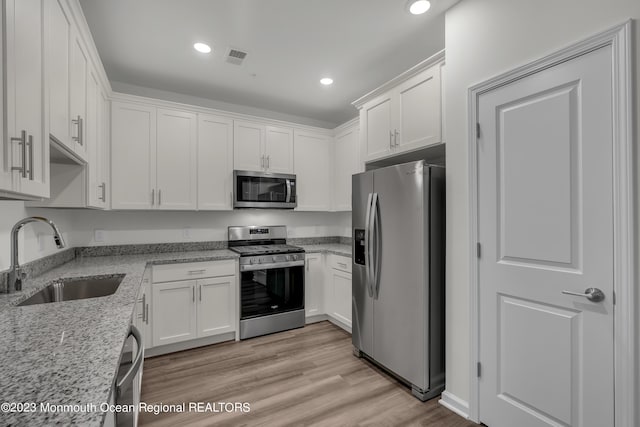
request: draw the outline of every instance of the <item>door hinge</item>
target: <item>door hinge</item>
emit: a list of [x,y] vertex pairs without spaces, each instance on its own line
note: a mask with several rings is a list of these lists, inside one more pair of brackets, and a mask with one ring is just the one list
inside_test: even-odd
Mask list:
[[481,256],[481,245],[478,241],[477,246],[477,258],[480,258]]
[[480,138],[480,123],[476,123],[476,138]]
[[613,306],[614,305],[616,305],[616,294],[614,290],[612,293]]
[[477,376],[478,378],[481,377],[481,363],[479,362],[477,362]]

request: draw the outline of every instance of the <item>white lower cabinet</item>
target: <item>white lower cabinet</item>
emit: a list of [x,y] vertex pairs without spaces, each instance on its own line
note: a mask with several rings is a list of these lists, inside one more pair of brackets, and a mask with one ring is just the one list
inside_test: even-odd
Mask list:
[[346,257],[333,254],[328,254],[328,268],[330,269],[328,294],[331,302],[329,306],[328,314],[332,317],[350,328],[352,323],[352,275],[351,270],[352,262],[351,258]]
[[305,277],[305,314],[307,318],[314,316],[320,315],[324,313],[324,278],[323,255],[320,253],[306,254]]
[[152,335],[150,317],[152,301],[151,288],[151,268],[146,268],[143,278],[143,282],[139,293],[133,320],[134,325],[137,327],[141,334],[143,339],[145,349],[152,348]]
[[195,292],[196,280],[152,284],[154,314],[152,324],[154,346],[165,345],[197,338],[196,319]]
[[197,281],[198,292],[197,313],[197,335],[199,338],[209,336],[235,331],[235,285],[236,276],[226,276],[215,278],[205,279]]
[[352,289],[351,258],[333,254],[312,253],[306,255],[305,282],[305,312],[308,323],[327,319],[351,333],[352,319]]
[[153,282],[151,286],[152,302],[150,312],[146,317],[151,319],[152,346],[156,347],[229,333],[236,332],[237,302],[237,261],[233,260],[161,265],[153,266]]

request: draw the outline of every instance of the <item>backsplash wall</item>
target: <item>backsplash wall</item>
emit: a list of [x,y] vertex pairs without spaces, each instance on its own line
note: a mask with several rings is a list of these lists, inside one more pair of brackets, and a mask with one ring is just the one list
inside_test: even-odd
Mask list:
[[[290,238],[305,237],[350,236],[351,212],[303,212],[268,210],[246,210],[203,212],[114,211],[26,208],[23,202],[0,201],[0,271],[8,269],[10,265],[10,230],[14,223],[27,216],[40,215],[53,220],[60,228],[69,247],[112,245],[144,243],[160,243],[218,241],[227,240],[227,227],[234,225],[287,225]],[[20,233],[20,262],[24,263],[58,252],[50,235],[50,229],[45,224],[28,224]],[[95,240],[95,230],[102,230],[103,241],[99,242]],[[42,235],[42,248],[38,239],[38,234]]]

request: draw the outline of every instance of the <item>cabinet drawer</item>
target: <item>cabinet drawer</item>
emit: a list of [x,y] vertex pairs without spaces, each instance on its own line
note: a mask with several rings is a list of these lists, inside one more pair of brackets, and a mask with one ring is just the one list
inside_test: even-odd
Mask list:
[[232,276],[236,274],[236,269],[235,260],[226,260],[222,261],[199,262],[171,264],[154,265],[152,279],[154,283],[195,279],[224,276]]
[[352,269],[352,258],[332,254],[330,257],[330,264],[332,268],[346,272],[351,273]]

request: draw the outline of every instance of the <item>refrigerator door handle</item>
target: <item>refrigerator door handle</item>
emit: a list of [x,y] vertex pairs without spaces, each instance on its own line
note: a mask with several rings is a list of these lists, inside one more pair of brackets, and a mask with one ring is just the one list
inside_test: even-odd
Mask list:
[[369,227],[370,229],[371,242],[370,246],[371,260],[371,292],[374,299],[378,299],[378,283],[379,251],[379,235],[378,231],[379,227],[378,215],[378,194],[374,192],[371,205],[371,215]]
[[373,290],[371,282],[371,263],[372,259],[371,254],[371,247],[370,243],[371,239],[371,229],[370,229],[372,197],[373,197],[372,193],[369,193],[368,198],[366,211],[365,226],[365,279],[368,293],[369,297],[373,297]]
[[375,242],[376,246],[375,251],[376,256],[375,267],[375,297],[377,300],[379,296],[380,284],[381,254],[382,250],[381,222],[379,216],[379,198],[376,192],[375,203],[373,207],[374,213],[374,226]]

